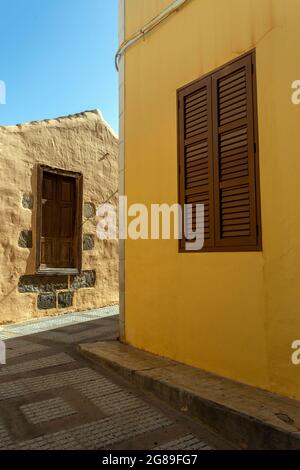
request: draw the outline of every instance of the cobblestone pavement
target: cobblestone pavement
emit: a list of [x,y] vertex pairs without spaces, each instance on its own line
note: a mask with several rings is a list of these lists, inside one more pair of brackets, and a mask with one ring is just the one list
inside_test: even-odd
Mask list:
[[212,433],[203,426],[166,406],[154,398],[137,392],[115,375],[104,370],[83,358],[77,353],[76,347],[79,342],[115,339],[118,331],[118,308],[114,306],[89,312],[68,315],[27,322],[22,324],[3,327],[0,331],[0,338],[6,342],[7,364],[0,366],[0,449],[156,449],[177,449],[184,450],[222,448],[228,448],[221,438]]

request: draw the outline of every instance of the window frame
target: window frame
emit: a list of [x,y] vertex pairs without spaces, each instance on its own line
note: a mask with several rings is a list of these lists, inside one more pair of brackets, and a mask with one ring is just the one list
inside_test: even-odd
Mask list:
[[[183,145],[182,141],[184,125],[181,109],[182,103],[182,97],[187,89],[197,85],[201,80],[210,79],[212,83],[214,75],[226,70],[226,68],[250,56],[252,63],[252,76],[253,118],[252,122],[253,130],[253,136],[255,147],[254,169],[255,173],[255,201],[257,232],[256,243],[252,245],[239,245],[215,246],[216,219],[215,208],[216,208],[215,193],[215,176],[213,171],[212,185],[213,189],[213,203],[214,209],[213,234],[214,246],[205,246],[200,250],[186,250],[184,237],[178,242],[178,253],[224,252],[250,252],[263,250],[262,241],[261,207],[260,186],[259,155],[258,120],[257,88],[256,69],[256,50],[253,49],[245,53],[207,73],[187,84],[177,89],[176,93],[177,113],[177,159],[178,181],[178,199],[180,206],[185,199],[184,164],[185,164],[184,155],[182,151]],[[213,130],[211,137],[212,154],[211,157],[214,170],[215,167],[215,135]],[[213,98],[212,85],[211,86],[211,101]],[[212,127],[214,127],[214,118],[212,118]],[[182,221],[182,234],[184,226]]]
[[[82,173],[55,168],[44,164],[37,164],[37,187],[35,229],[35,273],[41,275],[74,275],[79,274],[82,270],[82,228],[83,206],[83,177]],[[75,265],[74,268],[51,268],[41,264],[41,244],[42,222],[42,189],[44,173],[51,173],[58,176],[66,176],[75,180],[75,189],[76,193],[75,197],[76,205],[74,234],[76,234]]]

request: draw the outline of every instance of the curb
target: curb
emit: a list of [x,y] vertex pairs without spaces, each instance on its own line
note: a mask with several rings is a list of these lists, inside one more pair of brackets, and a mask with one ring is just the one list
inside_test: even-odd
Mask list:
[[[81,355],[115,372],[140,390],[150,392],[158,398],[166,402],[177,410],[198,419],[222,435],[222,437],[244,449],[275,450],[300,450],[300,430],[295,423],[300,420],[300,402],[272,394],[256,388],[216,376],[207,372],[147,353],[116,341],[108,341],[96,343],[79,345],[78,350]],[[192,377],[192,387],[188,382]],[[245,412],[248,406],[249,411]]]

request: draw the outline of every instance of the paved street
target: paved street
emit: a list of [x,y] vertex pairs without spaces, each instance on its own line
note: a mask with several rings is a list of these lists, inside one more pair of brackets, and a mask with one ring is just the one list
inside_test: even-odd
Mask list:
[[81,357],[76,350],[76,344],[96,340],[116,339],[118,328],[118,308],[115,306],[93,311],[27,322],[20,325],[12,325],[0,329],[0,339],[5,340],[7,351],[7,365],[0,366],[0,449],[191,449],[226,448],[227,444],[198,423],[174,411],[154,398],[134,391],[118,377]]

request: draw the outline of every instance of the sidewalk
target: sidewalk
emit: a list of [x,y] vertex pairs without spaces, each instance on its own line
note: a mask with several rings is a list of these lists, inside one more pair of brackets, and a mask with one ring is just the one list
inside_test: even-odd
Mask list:
[[114,316],[119,314],[119,305],[113,305],[92,310],[70,313],[62,315],[42,317],[33,319],[19,323],[13,323],[0,325],[0,340],[5,340],[13,338],[25,336],[52,330],[77,324],[85,323],[103,318]]
[[240,448],[249,449],[300,449],[300,403],[296,401],[226,379],[192,367],[187,366],[141,351],[117,341],[106,341],[95,343],[79,345],[78,349],[81,354],[116,372],[140,389],[148,391],[177,409],[191,416],[196,417],[219,433],[226,439],[236,443]]
[[231,449],[235,447],[209,428],[189,418],[183,413],[179,413],[159,400],[155,400],[150,393],[143,393],[137,390],[120,377],[83,357],[77,351],[78,343],[116,340],[119,330],[118,305],[92,311],[75,313],[57,317],[48,317],[3,327],[0,334],[5,343],[7,356],[7,365],[0,365],[0,450],[66,450],[85,449],[130,450],[171,449],[190,450]]

